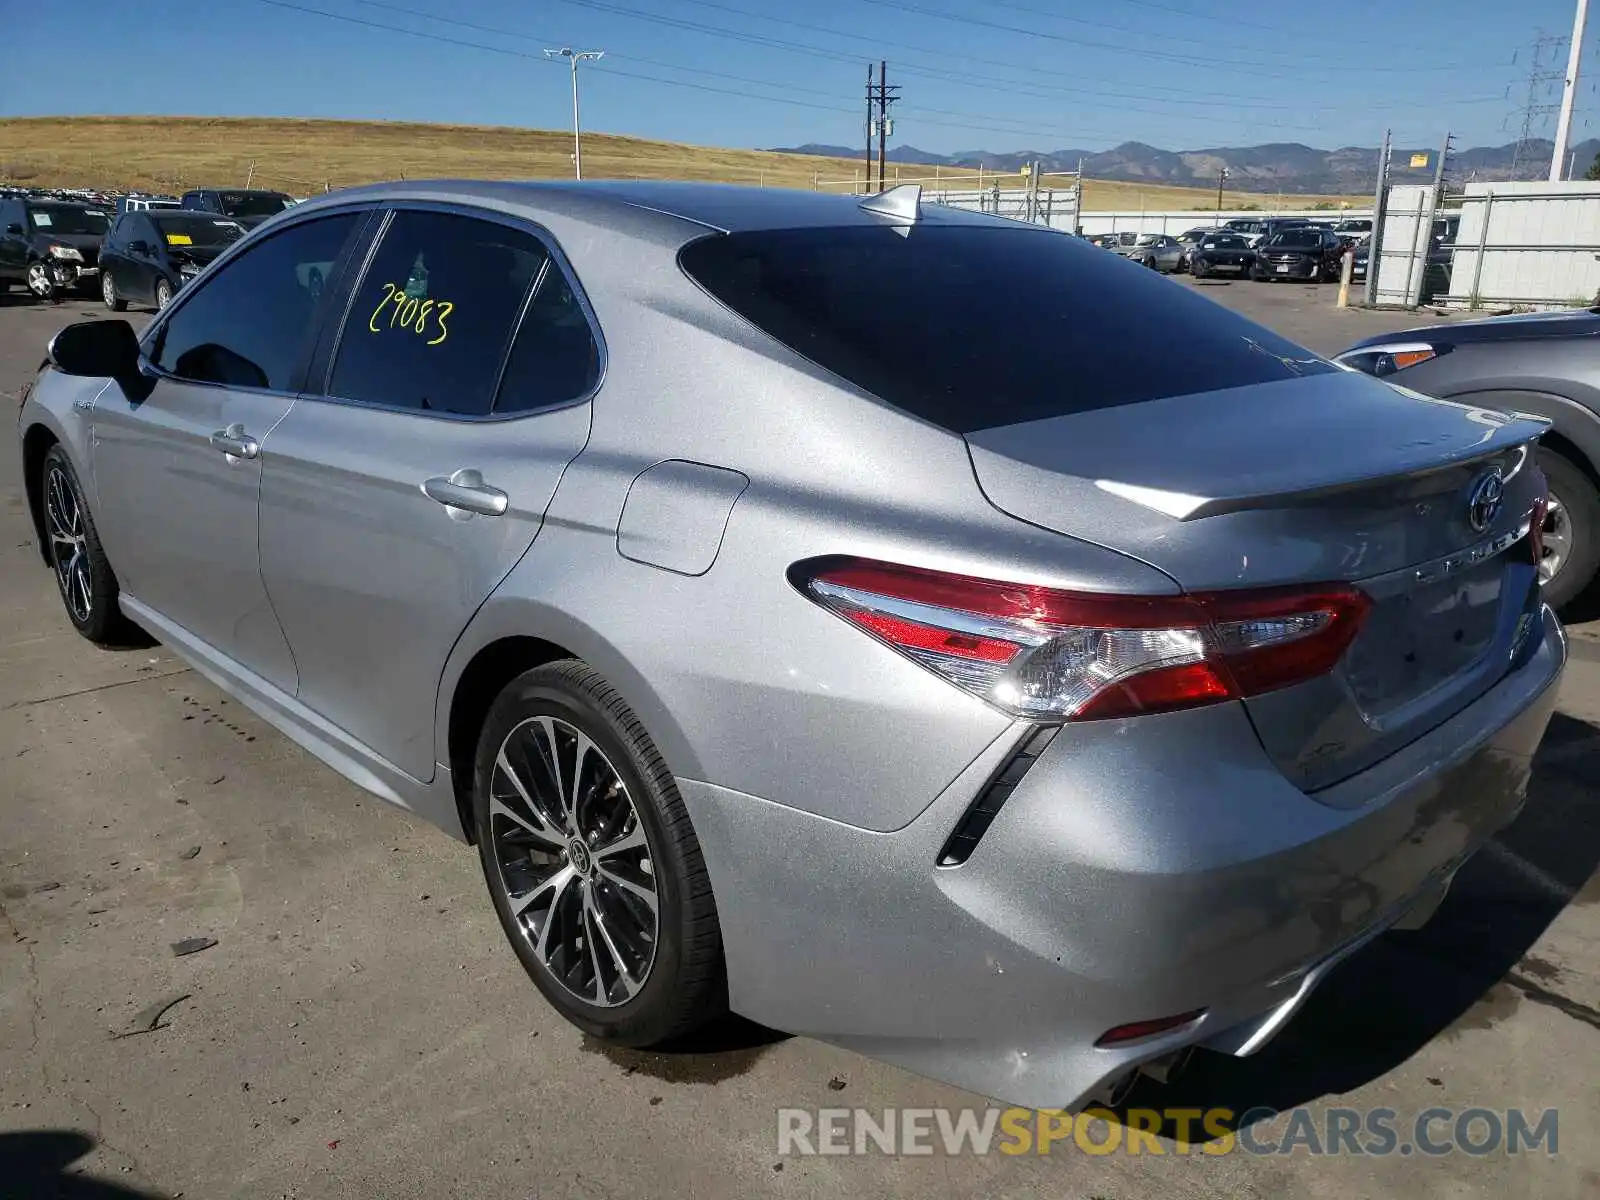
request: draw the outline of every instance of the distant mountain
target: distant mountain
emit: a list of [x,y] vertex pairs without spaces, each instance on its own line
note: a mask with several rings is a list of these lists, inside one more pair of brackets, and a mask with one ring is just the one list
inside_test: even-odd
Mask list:
[[[902,144],[887,151],[886,158],[894,163],[979,168],[1013,174],[1025,163],[1038,160],[1043,171],[1072,171],[1081,163],[1086,177],[1181,186],[1213,187],[1221,168],[1229,170],[1229,189],[1256,192],[1315,193],[1341,195],[1369,192],[1375,185],[1378,148],[1354,147],[1324,150],[1294,143],[1172,151],[1130,141],[1106,152],[1071,149],[998,153],[971,150],[945,156]],[[1533,141],[1513,170],[1515,144],[1455,150],[1448,166],[1450,180],[1458,182],[1545,178],[1553,146],[1550,141]],[[1426,182],[1433,177],[1437,148],[1409,147],[1393,149],[1391,178],[1399,182]],[[779,149],[783,152],[850,158],[864,157],[865,148],[809,144]],[[1590,139],[1571,147],[1576,153],[1574,175],[1581,178],[1600,151],[1600,139]],[[1426,155],[1427,166],[1411,168],[1413,156]]]

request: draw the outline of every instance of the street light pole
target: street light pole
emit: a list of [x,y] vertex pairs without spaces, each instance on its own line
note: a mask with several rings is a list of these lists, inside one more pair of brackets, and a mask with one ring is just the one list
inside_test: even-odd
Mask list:
[[1220,213],[1222,209],[1224,181],[1229,177],[1229,170],[1225,167],[1221,167],[1218,173],[1218,182],[1216,212]]
[[1573,30],[1569,44],[1569,59],[1548,178],[1548,182],[1560,182],[1567,152],[1576,93],[1587,13],[1587,0],[1577,0]]
[[565,58],[570,61],[572,88],[574,151],[573,157],[575,174],[575,179],[582,180],[581,161],[581,141],[579,99],[578,68],[579,61],[593,61],[602,58],[605,52],[601,50],[575,50],[570,47],[564,47],[558,50],[546,49],[544,52],[548,59]]

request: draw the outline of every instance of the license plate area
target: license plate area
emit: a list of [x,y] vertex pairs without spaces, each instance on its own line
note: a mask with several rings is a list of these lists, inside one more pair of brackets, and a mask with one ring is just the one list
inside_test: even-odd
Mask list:
[[1356,702],[1369,719],[1379,719],[1409,705],[1479,665],[1494,644],[1500,625],[1508,567],[1504,553],[1440,579],[1419,581],[1374,598],[1375,603],[1345,662],[1346,681]]

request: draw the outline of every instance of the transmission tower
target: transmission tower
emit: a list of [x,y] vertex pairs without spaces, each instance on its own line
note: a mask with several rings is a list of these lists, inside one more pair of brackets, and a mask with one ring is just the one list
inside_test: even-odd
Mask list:
[[1564,36],[1545,35],[1541,33],[1528,48],[1528,60],[1526,101],[1522,107],[1513,111],[1513,118],[1520,117],[1520,128],[1513,150],[1510,178],[1518,179],[1520,166],[1526,162],[1538,163],[1548,156],[1542,147],[1536,147],[1535,131],[1542,133],[1550,115],[1558,111],[1560,105],[1551,99],[1554,94],[1554,85],[1564,84],[1565,77],[1560,60],[1571,39]]

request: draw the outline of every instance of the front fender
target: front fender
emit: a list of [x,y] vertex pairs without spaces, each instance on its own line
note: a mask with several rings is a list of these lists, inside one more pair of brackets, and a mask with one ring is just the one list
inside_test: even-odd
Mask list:
[[1502,389],[1465,390],[1446,394],[1441,398],[1478,407],[1526,413],[1547,418],[1552,422],[1552,429],[1577,448],[1587,461],[1578,465],[1587,469],[1591,475],[1600,476],[1600,417],[1592,407],[1552,392],[1517,388]]
[[93,511],[100,506],[92,468],[90,415],[95,399],[108,381],[64,376],[45,365],[27,390],[18,415],[18,456],[25,472],[24,493],[42,561],[49,566],[42,504],[29,470],[35,458],[43,456],[39,448],[45,441],[63,444]]

